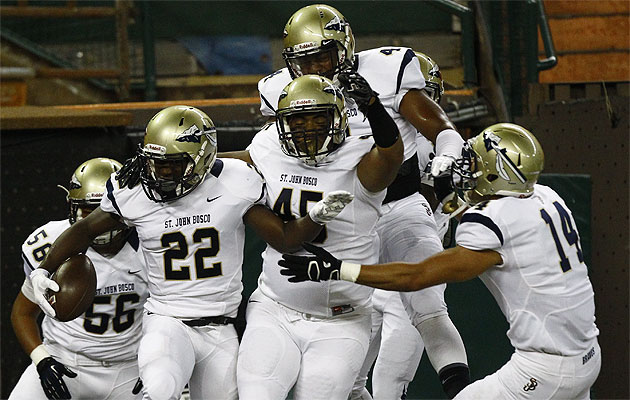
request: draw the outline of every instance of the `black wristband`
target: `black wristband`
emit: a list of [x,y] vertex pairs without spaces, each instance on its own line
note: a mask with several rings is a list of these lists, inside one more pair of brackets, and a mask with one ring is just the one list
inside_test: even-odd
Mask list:
[[390,115],[387,112],[377,97],[375,101],[367,107],[367,116],[372,132],[375,143],[378,147],[387,148],[393,146],[396,142],[399,136],[399,131],[397,126]]
[[470,383],[470,374],[468,366],[462,363],[454,363],[446,366],[441,369],[438,374],[444,391],[447,395],[449,399],[453,399],[460,391]]

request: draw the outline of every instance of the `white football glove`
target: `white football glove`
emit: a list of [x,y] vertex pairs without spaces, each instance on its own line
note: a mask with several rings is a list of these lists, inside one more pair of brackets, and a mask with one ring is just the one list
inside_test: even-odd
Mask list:
[[55,311],[48,301],[45,295],[47,288],[54,292],[59,291],[59,285],[48,277],[51,275],[48,271],[42,268],[37,268],[30,274],[30,278],[33,288],[33,292],[37,303],[46,315],[54,318],[56,315]]
[[353,200],[354,195],[346,191],[341,190],[331,192],[323,199],[316,203],[309,212],[310,218],[316,223],[322,225],[327,223],[334,219],[345,207],[348,204]]
[[447,154],[443,154],[434,157],[431,163],[431,174],[433,177],[437,177],[447,171],[456,160],[455,156]]

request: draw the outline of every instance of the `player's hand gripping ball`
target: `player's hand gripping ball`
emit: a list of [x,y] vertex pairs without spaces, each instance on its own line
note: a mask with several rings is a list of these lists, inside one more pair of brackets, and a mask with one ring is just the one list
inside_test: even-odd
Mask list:
[[59,285],[59,291],[56,292],[48,291],[47,296],[48,301],[56,312],[56,319],[65,322],[73,320],[85,312],[92,303],[96,292],[96,287],[97,281],[96,272],[90,259],[86,255],[80,254],[71,257],[64,262],[50,278]]

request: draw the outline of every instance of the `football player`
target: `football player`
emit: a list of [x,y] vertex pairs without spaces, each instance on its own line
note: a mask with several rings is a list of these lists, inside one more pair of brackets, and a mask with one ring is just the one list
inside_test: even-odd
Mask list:
[[324,250],[307,244],[316,257],[284,256],[282,273],[291,277],[290,281],[341,279],[387,290],[414,291],[445,282],[464,281],[479,276],[494,297],[510,325],[507,335],[515,351],[510,360],[496,372],[467,386],[454,398],[459,399],[549,399],[553,398],[587,399],[601,367],[601,356],[597,338],[599,331],[595,323],[594,293],[588,275],[574,218],[562,198],[549,187],[536,184],[544,165],[543,150],[534,135],[520,125],[501,123],[490,126],[469,141],[460,158],[452,167],[454,183],[471,207],[462,215],[456,234],[457,246],[435,255],[419,263],[393,263],[367,266],[340,261]]
[[[286,220],[305,215],[311,202],[317,201],[336,187],[342,187],[354,194],[354,201],[311,242],[325,244],[336,254],[355,260],[378,260],[378,238],[375,229],[386,187],[392,182],[402,161],[403,147],[396,125],[365,80],[357,75],[347,76],[348,92],[365,111],[372,135],[349,135],[348,115],[343,94],[329,79],[316,75],[304,75],[290,82],[280,94],[275,125],[271,124],[257,134],[248,148],[248,155],[268,182],[267,205]],[[338,282],[323,286],[311,283],[291,285],[279,273],[278,261],[282,254],[269,245],[263,254],[263,269],[257,290],[251,296],[247,310],[247,324],[241,345],[238,364],[239,395],[241,399],[284,399],[293,386],[294,399],[347,399],[366,353],[370,335],[371,289]]]
[[106,231],[130,226],[136,228],[147,267],[150,296],[145,306],[143,333],[138,352],[138,361],[145,399],[177,399],[185,385],[189,384],[191,399],[237,399],[236,370],[238,339],[234,324],[243,287],[241,279],[246,224],[279,251],[294,251],[303,242],[315,238],[324,224],[337,215],[353,198],[348,192],[331,192],[320,198],[303,218],[285,222],[262,204],[265,198],[265,182],[254,167],[238,160],[216,158],[217,145],[215,125],[206,114],[196,108],[182,105],[165,108],[156,114],[147,125],[144,141],[135,158],[130,159],[120,171],[109,179],[100,207],[66,231],[53,245],[43,263],[31,274],[39,306],[48,309],[41,293],[51,285],[47,275],[69,256],[81,252],[90,240]]
[[[368,400],[372,398],[379,399],[388,399],[402,396],[415,375],[424,350],[424,344],[418,331],[412,324],[398,293],[376,289],[372,299],[373,308],[372,317],[372,335],[367,355],[353,389],[353,400]],[[432,189],[433,179],[430,173],[430,161],[434,154],[433,144],[421,134],[417,134],[416,138],[418,162],[422,180],[432,185],[421,185],[421,193],[430,204],[435,219],[440,214],[431,201],[434,196]],[[423,89],[430,98],[439,104],[444,91],[442,78],[438,65],[424,53],[414,52],[420,64],[420,69],[426,81],[426,85]],[[372,370],[372,395],[366,390],[369,371]],[[427,291],[428,301],[436,301],[435,292]],[[421,219],[428,212],[425,207]],[[449,221],[448,215],[444,220]]]
[[84,314],[69,322],[62,322],[45,315],[41,325],[44,339],[40,336],[37,318],[41,311],[37,304],[30,275],[40,264],[56,239],[65,230],[88,216],[97,207],[106,190],[105,185],[111,174],[121,169],[121,164],[109,158],[95,158],[82,163],[73,173],[67,195],[70,216],[67,220],[51,221],[35,230],[21,246],[26,278],[13,305],[11,320],[16,335],[26,353],[30,355],[33,362],[24,372],[9,398],[18,400],[83,398],[98,399],[128,399],[141,397],[131,393],[138,376],[137,352],[142,328],[142,309],[148,294],[144,262],[139,251],[137,234],[134,229],[118,228],[107,231],[90,241],[85,253],[93,263],[97,276],[97,291],[93,303]]
[[[431,174],[436,176],[444,173],[461,151],[463,140],[443,110],[425,93],[425,81],[417,58],[412,49],[398,46],[377,48],[355,53],[355,40],[349,23],[339,11],[327,5],[317,4],[304,7],[291,16],[284,28],[283,56],[288,66],[264,78],[258,83],[262,115],[272,116],[277,109],[281,89],[294,78],[306,74],[318,74],[329,78],[343,87],[341,71],[357,74],[365,78],[396,123],[404,144],[404,161],[395,180],[387,190],[377,228],[380,239],[380,262],[398,260],[417,261],[443,250],[429,203],[418,193],[420,181],[415,135],[420,132],[435,145],[436,151],[432,161]],[[466,353],[461,336],[450,319],[444,299],[445,285],[430,288],[420,293],[403,295],[413,324],[421,334],[431,363],[439,375],[446,393],[451,397],[470,381]],[[347,105],[348,119],[352,135],[371,135],[370,127],[361,108],[350,98]],[[377,386],[380,398],[400,398],[405,390],[405,379],[394,382],[388,380]],[[417,348],[417,336],[411,332],[411,338],[405,342],[410,350]],[[413,376],[413,371],[405,371],[404,375]],[[370,395],[364,391],[365,398]]]

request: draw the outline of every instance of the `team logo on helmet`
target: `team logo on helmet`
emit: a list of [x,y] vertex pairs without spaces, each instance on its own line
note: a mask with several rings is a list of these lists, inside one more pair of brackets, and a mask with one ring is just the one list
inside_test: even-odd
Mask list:
[[187,129],[176,137],[175,140],[179,142],[183,142],[200,143],[202,134],[204,134],[204,131],[198,129],[194,124]]
[[325,30],[332,30],[340,32],[343,32],[346,24],[338,17],[340,16],[335,15],[334,18],[329,21],[324,27]]
[[495,166],[498,174],[501,178],[507,181],[512,180],[506,170],[506,165],[514,173],[521,183],[525,183],[527,179],[523,174],[507,155],[506,149],[501,149],[498,145],[502,139],[492,132],[484,132],[483,139],[485,147],[487,151],[494,150],[497,154]]
[[323,87],[323,92],[330,94],[337,96],[335,97],[343,98],[343,95],[340,89],[333,85],[329,85],[324,88]]
[[69,190],[78,189],[80,189],[82,186],[75,173],[72,177],[70,183]]

